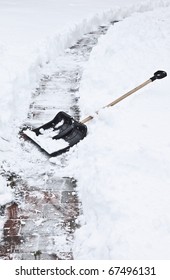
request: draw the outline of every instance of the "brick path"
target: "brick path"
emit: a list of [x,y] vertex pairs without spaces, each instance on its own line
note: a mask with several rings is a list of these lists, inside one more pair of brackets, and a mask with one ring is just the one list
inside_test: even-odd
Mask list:
[[18,200],[19,202],[14,202],[6,208],[3,214],[8,217],[8,218],[4,226],[4,239],[0,246],[0,257],[4,259],[71,259],[73,258],[71,250],[71,246],[74,232],[76,227],[76,219],[79,214],[80,204],[77,197],[76,188],[76,183],[73,179],[67,178],[53,178],[53,180],[49,179],[48,186],[48,191],[40,186],[29,186],[29,190],[23,183],[22,190],[20,185],[21,181],[17,179],[15,183],[16,193],[16,197],[19,196]]

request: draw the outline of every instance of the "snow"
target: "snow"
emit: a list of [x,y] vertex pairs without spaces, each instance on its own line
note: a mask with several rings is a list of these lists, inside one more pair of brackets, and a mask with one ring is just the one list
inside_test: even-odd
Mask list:
[[[94,120],[88,123],[89,133],[87,138],[81,142],[75,155],[71,155],[71,163],[70,170],[79,183],[79,192],[83,206],[84,220],[82,227],[77,231],[74,250],[75,258],[80,259],[170,259],[170,233],[169,202],[170,195],[169,191],[170,181],[170,141],[169,122],[170,116],[169,105],[169,91],[170,83],[169,78],[154,82],[114,107],[101,110]],[[80,97],[81,112],[88,115],[116,98],[151,77],[155,71],[161,69],[170,72],[170,65],[168,60],[170,45],[170,8],[163,8],[152,12],[148,12],[141,14],[137,13],[110,28],[106,36],[102,37],[97,45],[93,50],[82,79],[80,91]]]
[[[13,195],[12,191],[11,191],[9,186],[7,186],[6,180],[1,175],[0,178],[0,207],[8,203],[13,199]],[[1,217],[0,220],[0,240],[1,240],[3,225],[5,221],[4,217]]]
[[[164,70],[169,73],[170,64],[168,60],[170,45],[170,0],[164,0],[118,0],[89,0],[64,0],[59,2],[54,0],[24,0],[10,0],[6,1],[0,0],[0,62],[1,66],[0,85],[0,166],[18,156],[15,150],[15,144],[18,140],[17,135],[19,127],[26,117],[31,98],[31,93],[37,86],[42,74],[54,72],[57,62],[56,58],[68,47],[75,43],[84,33],[94,30],[98,25],[107,23],[113,20],[120,20],[117,24],[110,28],[107,34],[100,39],[98,44],[93,50],[84,72],[80,90],[80,106],[82,117],[91,114],[122,94],[151,77],[156,70]],[[74,259],[169,259],[170,251],[169,186],[170,182],[169,163],[170,154],[169,111],[169,77],[162,80],[156,81],[119,104],[113,108],[101,110],[88,125],[88,135],[77,147],[70,151],[68,165],[63,172],[78,179],[78,189],[83,208],[83,216],[79,218],[82,226],[76,233],[74,248]],[[0,174],[0,205],[8,203],[14,197]],[[0,219],[1,227],[4,221]]]
[[10,189],[7,185],[5,178],[4,179],[1,175],[0,180],[0,206],[1,206],[9,202],[10,202],[10,201],[13,197],[12,193],[11,193]]
[[44,150],[49,154],[51,154],[57,151],[59,151],[69,146],[68,142],[62,139],[58,139],[58,140],[52,138],[57,134],[54,135],[54,131],[49,131],[49,134],[47,129],[44,134],[39,134],[37,137],[36,133],[28,129],[23,133],[26,135],[30,138],[36,143]]

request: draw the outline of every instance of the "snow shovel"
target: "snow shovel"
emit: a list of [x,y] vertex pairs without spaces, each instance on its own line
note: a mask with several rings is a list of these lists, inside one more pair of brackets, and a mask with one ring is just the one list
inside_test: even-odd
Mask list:
[[[27,129],[26,131],[23,131],[24,134],[43,150],[51,157],[59,155],[67,151],[81,140],[87,135],[87,128],[85,124],[86,123],[94,118],[94,116],[89,116],[79,122],[77,121],[69,115],[64,112],[60,111],[55,117],[54,119],[43,125],[35,129],[31,130]],[[158,70],[160,71],[155,72],[153,76],[149,79],[143,83],[118,98],[110,103],[101,108],[102,109],[107,108],[113,106],[118,103],[122,100],[134,93],[148,84],[156,80],[157,79],[161,79],[167,76],[167,73],[164,71]],[[99,110],[94,113],[99,113]]]

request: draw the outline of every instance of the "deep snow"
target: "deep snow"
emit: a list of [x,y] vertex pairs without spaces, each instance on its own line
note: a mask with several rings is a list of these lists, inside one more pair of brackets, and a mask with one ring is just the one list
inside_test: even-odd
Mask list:
[[[5,1],[0,0],[0,61],[1,65],[0,88],[0,155],[2,168],[4,162],[8,163],[17,156],[14,149],[17,138],[18,127],[26,116],[32,92],[38,84],[42,73],[52,73],[57,62],[55,58],[65,49],[70,46],[86,32],[90,31],[100,24],[105,24],[112,20],[120,20],[100,41],[93,51],[84,73],[80,91],[80,106],[83,117],[92,113],[96,110],[150,77],[153,73],[160,68],[169,72],[170,65],[168,61],[170,45],[169,0],[159,1],[122,0],[117,4],[117,0],[98,1],[71,1],[65,0],[58,4],[58,1]],[[170,135],[168,129],[169,112],[168,108],[169,98],[168,94],[169,80],[157,81],[120,104],[114,108],[102,110],[98,116],[88,126],[89,132],[88,137],[70,152],[70,160],[66,169],[60,173],[74,175],[78,182],[78,189],[83,205],[83,217],[79,217],[83,226],[77,231],[74,249],[75,259],[137,259],[141,258],[166,259],[170,258],[170,221],[168,216],[169,208],[169,192],[168,187],[170,182],[169,173]],[[9,202],[12,198],[12,194],[6,186],[5,178],[0,177],[0,205]]]
[[[170,139],[169,122],[170,118],[169,103],[169,92],[170,82],[168,77],[163,80],[154,82],[112,108],[102,110],[89,125],[89,136],[81,142],[76,154],[71,156],[69,167],[79,182],[79,191],[83,206],[84,224],[77,232],[74,252],[75,258],[82,259],[170,259],[170,219],[169,215],[170,207],[169,201],[170,197],[169,189],[170,185]],[[135,14],[112,27],[93,50],[84,74],[80,89],[80,101],[82,114],[90,114],[99,108],[151,77],[156,70],[165,69],[169,74],[170,66],[168,59],[170,47],[170,8],[165,8],[142,14]]]

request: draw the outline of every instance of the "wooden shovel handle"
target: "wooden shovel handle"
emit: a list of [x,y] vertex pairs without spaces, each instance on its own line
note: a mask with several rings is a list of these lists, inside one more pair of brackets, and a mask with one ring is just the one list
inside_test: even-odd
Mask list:
[[[157,79],[161,79],[167,76],[167,73],[165,71],[159,70],[153,74],[155,75],[143,83],[126,93],[115,100],[108,104],[103,107],[102,108],[102,109],[113,106],[129,96],[145,86],[150,83],[156,80]],[[95,117],[93,116],[89,116],[87,117],[81,121],[80,122],[84,124],[85,123],[93,119]],[[94,113],[98,114],[99,112],[99,110]]]
[[[121,96],[115,100],[108,104],[102,107],[102,109],[106,108],[111,107],[118,103],[124,99],[131,95],[137,91],[151,82],[153,81],[150,79],[146,81],[140,85],[131,90],[125,94]],[[93,116],[89,116],[87,117],[81,121],[80,122],[84,124],[85,123],[93,119],[95,117]],[[98,114],[99,110],[94,113]]]
[[151,82],[152,82],[150,78],[149,80],[146,81],[140,85],[131,90],[125,94],[121,96],[112,102],[103,107],[104,108],[110,107],[113,106],[121,101],[134,93],[145,86]]

